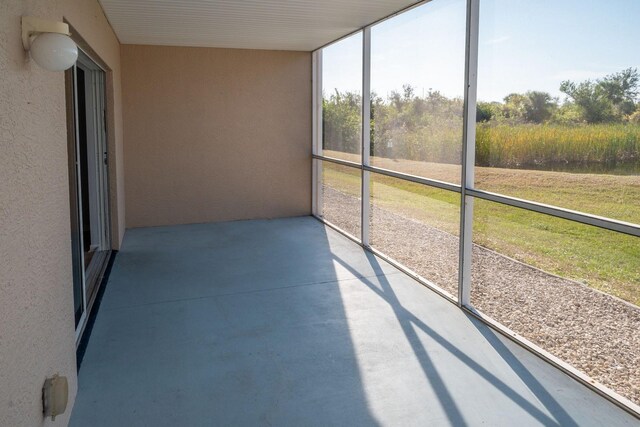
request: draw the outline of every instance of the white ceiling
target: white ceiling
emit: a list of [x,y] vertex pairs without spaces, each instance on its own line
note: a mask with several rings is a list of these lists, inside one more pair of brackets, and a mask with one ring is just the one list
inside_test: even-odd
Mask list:
[[310,51],[368,24],[417,2],[416,0],[99,0],[121,43],[126,44],[141,44],[287,50]]

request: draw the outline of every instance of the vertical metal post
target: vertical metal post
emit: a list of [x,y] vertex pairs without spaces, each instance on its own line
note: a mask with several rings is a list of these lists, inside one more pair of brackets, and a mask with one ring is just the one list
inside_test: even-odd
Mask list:
[[[322,155],[322,138],[323,130],[322,107],[322,50],[318,50],[312,53],[312,153],[315,155]],[[323,214],[323,200],[322,169],[321,161],[312,159],[312,213],[320,218]]]
[[[370,78],[371,54],[371,27],[364,27],[363,32],[362,79],[362,106],[361,110],[362,114],[362,165],[370,166],[370,123],[371,119]],[[361,241],[364,246],[370,246],[369,236],[370,216],[370,172],[363,168],[361,175]]]
[[459,267],[458,302],[459,306],[470,306],[472,257],[473,197],[467,195],[467,189],[473,189],[474,183],[476,120],[478,53],[479,19],[479,0],[467,0],[465,67],[465,94],[463,128],[463,140],[461,176],[460,234]]

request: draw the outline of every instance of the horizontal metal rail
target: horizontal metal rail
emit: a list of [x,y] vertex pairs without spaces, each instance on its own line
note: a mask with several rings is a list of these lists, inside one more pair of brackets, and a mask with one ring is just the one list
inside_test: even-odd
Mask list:
[[380,258],[402,272],[447,300],[457,305],[457,301],[454,296],[409,268],[390,257],[372,246],[363,244],[361,240],[351,234],[343,229],[322,217],[314,214],[312,216],[321,222],[360,246],[364,249]]
[[635,417],[640,419],[640,407],[633,402],[593,379],[570,364],[550,353],[531,341],[473,307],[468,305],[463,305],[461,308],[467,313],[485,324],[491,328],[532,353],[561,371],[576,381],[580,383]]
[[[637,237],[640,237],[640,225],[635,224],[559,207],[503,195],[481,190],[466,188],[466,194],[473,197],[507,205],[576,222]],[[372,166],[365,166],[354,162],[323,156],[313,155],[314,159],[326,161],[357,169],[364,170],[437,188],[459,193],[461,192],[461,186],[441,181],[388,170]]]
[[448,292],[432,282],[417,273],[401,263],[400,263],[382,252],[371,246],[363,246],[364,248],[375,255],[418,282],[422,285],[454,304],[458,305],[456,298]]
[[371,172],[391,177],[438,188],[458,193],[461,193],[461,187],[458,185],[438,180],[427,178],[390,170],[373,166],[362,165],[355,162],[347,161],[339,159],[317,155],[313,155],[314,159],[332,162],[337,164]]
[[327,220],[324,217],[314,214],[312,216],[324,224],[328,226],[343,235],[350,240],[351,240],[357,244],[364,247],[364,246],[359,238],[351,234],[338,226]]
[[363,168],[362,164],[350,161],[335,158],[322,156],[314,154],[313,153],[312,158],[319,160],[327,161],[333,163],[362,170]]
[[409,181],[434,187],[454,192],[461,193],[461,186],[438,180],[397,172],[373,166],[364,166],[365,170],[387,176]]
[[580,223],[630,235],[640,237],[640,226],[634,224],[589,214],[544,204],[502,195],[485,191],[470,189],[466,189],[467,195],[519,208],[565,219]]

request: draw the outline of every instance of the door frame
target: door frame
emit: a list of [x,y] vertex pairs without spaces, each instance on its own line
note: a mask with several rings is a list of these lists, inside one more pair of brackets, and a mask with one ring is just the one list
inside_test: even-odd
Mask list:
[[[92,83],[88,85],[93,92],[92,96],[95,102],[93,108],[92,127],[97,139],[98,149],[103,152],[98,161],[104,162],[103,170],[98,179],[99,206],[97,214],[100,220],[100,241],[105,250],[97,252],[85,270],[82,224],[82,195],[80,178],[79,143],[77,136],[79,132],[78,112],[76,106],[77,82],[75,65],[65,72],[65,81],[68,146],[69,188],[73,279],[72,287],[80,282],[82,290],[82,310],[79,319],[74,309],[76,348],[79,344],[101,284],[102,279],[110,258],[112,245],[111,222],[113,213],[110,204],[110,169],[109,165],[110,141],[108,137],[107,109],[107,81],[108,71],[86,51],[79,47],[78,63],[85,71],[86,77],[91,76]],[[92,293],[87,295],[88,284],[92,284]]]

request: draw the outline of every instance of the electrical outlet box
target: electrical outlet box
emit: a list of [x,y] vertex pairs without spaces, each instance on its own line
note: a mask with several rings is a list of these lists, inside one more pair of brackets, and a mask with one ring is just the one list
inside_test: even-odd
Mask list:
[[56,374],[52,377],[46,379],[43,388],[43,409],[44,417],[50,417],[54,421],[56,416],[65,412],[68,400],[68,382],[66,377]]

